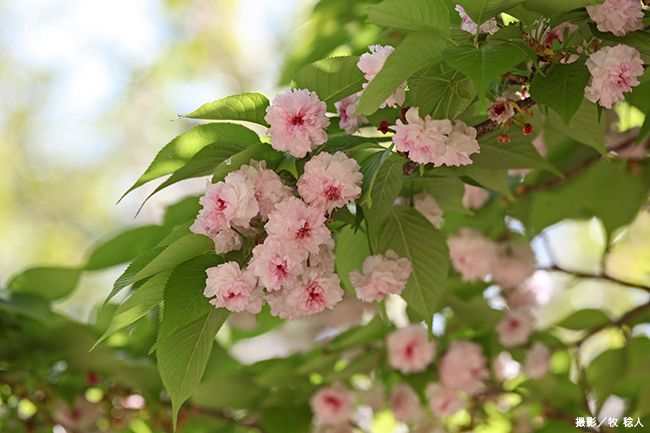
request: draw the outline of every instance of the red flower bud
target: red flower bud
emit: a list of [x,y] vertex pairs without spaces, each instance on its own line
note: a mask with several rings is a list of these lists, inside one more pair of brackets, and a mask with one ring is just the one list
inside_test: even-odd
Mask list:
[[505,134],[498,137],[498,142],[501,143],[509,143],[510,141],[510,137],[507,135]]
[[527,136],[531,134],[533,131],[533,127],[530,123],[526,123],[522,128],[523,134]]
[[389,131],[389,125],[387,120],[382,120],[380,123],[378,128],[377,129],[384,134],[387,134]]

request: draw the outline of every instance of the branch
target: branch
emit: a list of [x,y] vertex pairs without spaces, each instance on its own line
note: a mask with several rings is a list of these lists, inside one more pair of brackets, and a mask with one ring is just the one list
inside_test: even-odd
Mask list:
[[586,341],[594,335],[607,328],[612,327],[618,327],[623,325],[640,314],[650,309],[650,302],[640,305],[624,314],[619,318],[613,321],[596,327],[590,330],[582,337],[574,344],[579,347]]
[[577,271],[569,270],[561,267],[557,265],[553,265],[553,266],[545,268],[541,268],[540,270],[550,272],[558,272],[572,275],[578,278],[587,279],[593,279],[604,280],[612,282],[617,284],[650,292],[650,286],[631,282],[619,279],[606,273],[596,274],[585,273]]

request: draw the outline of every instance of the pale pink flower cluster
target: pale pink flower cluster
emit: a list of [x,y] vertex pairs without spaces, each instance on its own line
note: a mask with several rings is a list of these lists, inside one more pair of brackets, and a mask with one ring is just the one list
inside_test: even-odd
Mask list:
[[617,36],[623,36],[630,32],[643,29],[643,17],[644,15],[640,0],[605,0],[602,4],[593,6],[586,7],[588,13],[591,18],[597,25],[598,30],[604,32],[610,32]]
[[459,340],[453,342],[442,357],[439,368],[440,379],[445,388],[456,391],[463,391],[471,395],[475,394],[483,388],[483,380],[488,376],[488,372],[486,368],[486,360],[483,354],[482,348],[478,344],[468,341]]
[[368,123],[367,117],[356,113],[357,105],[362,92],[358,92],[335,103],[335,107],[340,118],[339,127],[344,130],[349,134],[353,134],[358,131],[361,126]]
[[440,229],[443,222],[443,210],[433,196],[427,193],[418,193],[413,198],[413,207],[424,216],[435,228]]
[[624,99],[624,93],[629,92],[641,83],[638,79],[644,72],[643,60],[638,50],[626,45],[620,44],[615,46],[606,46],[590,55],[587,61],[587,66],[591,75],[591,82],[585,90],[585,95],[587,99],[609,109],[616,103]]
[[349,272],[349,278],[351,283],[355,289],[357,297],[363,301],[368,302],[382,301],[388,294],[401,294],[405,288],[412,270],[411,262],[405,258],[400,258],[393,250],[389,250],[382,254],[368,256],[364,261],[362,272],[356,271]]
[[269,131],[272,147],[277,150],[287,152],[297,158],[302,158],[309,152],[327,141],[326,129],[330,122],[326,114],[326,104],[319,99],[317,94],[304,89],[293,89],[278,95],[267,109],[265,119],[270,126]]
[[461,29],[465,31],[475,35],[477,32],[482,33],[495,34],[499,29],[496,19],[492,18],[478,26],[466,12],[462,6],[458,4],[455,8],[461,18]]
[[489,119],[501,125],[505,123],[511,119],[515,115],[515,111],[514,106],[515,102],[509,98],[503,97],[497,97],[493,103],[488,110],[488,115]]
[[425,370],[427,366],[431,364],[435,356],[435,343],[430,341],[426,328],[418,325],[413,325],[408,327],[396,330],[390,334],[387,339],[388,361],[390,366],[406,374],[421,372]]
[[231,311],[236,312],[241,312],[245,311],[249,313],[256,314],[260,312],[263,304],[263,295],[261,289],[257,287],[257,280],[250,270],[241,270],[239,265],[235,262],[229,262],[207,269],[207,274],[206,287],[203,295],[211,299],[210,303],[217,308],[226,308]]
[[355,160],[347,157],[341,151],[334,154],[321,153],[313,157],[305,164],[304,173],[298,181],[298,191],[306,203],[327,213],[353,202],[360,196],[362,176],[359,165]]
[[506,243],[499,245],[499,251],[491,272],[493,281],[500,286],[507,288],[515,288],[521,285],[533,275],[536,269],[536,258],[529,244],[523,241],[511,243]]
[[500,343],[504,346],[509,347],[519,346],[527,342],[529,337],[534,329],[533,321],[529,314],[522,310],[511,310],[500,322],[496,328],[499,338]]
[[268,216],[275,207],[276,204],[281,202],[286,198],[292,195],[292,191],[290,187],[284,184],[279,176],[272,170],[266,168],[266,162],[251,161],[248,165],[244,165],[238,170],[254,183],[255,197],[258,204],[260,217],[262,221],[266,221]]
[[409,385],[403,384],[398,384],[393,389],[391,395],[391,406],[396,419],[402,422],[409,423],[416,422],[423,416],[423,412],[419,397],[413,389]]
[[550,363],[550,356],[551,354],[549,348],[544,344],[540,342],[535,342],[530,350],[526,354],[524,365],[524,371],[530,378],[537,379],[543,377],[549,371]]
[[462,201],[465,208],[473,210],[477,210],[483,207],[490,197],[490,192],[483,188],[467,184],[464,184],[464,193]]
[[458,391],[449,388],[437,383],[430,383],[425,390],[430,408],[435,415],[442,417],[452,415],[460,410],[463,406],[463,402],[459,395]]
[[474,281],[486,278],[493,269],[496,256],[498,252],[498,246],[491,240],[485,237],[480,233],[471,229],[463,228],[459,233],[453,236],[449,237],[447,241],[452,265],[459,272],[465,281]]
[[350,420],[354,412],[355,404],[355,398],[354,393],[342,384],[334,384],[336,385],[320,388],[312,397],[310,401],[311,408],[317,424],[336,425],[344,424]]
[[468,165],[473,163],[469,156],[480,151],[476,129],[467,125],[458,119],[453,126],[450,120],[433,120],[429,114],[423,119],[419,116],[419,107],[411,107],[405,114],[406,124],[399,120],[390,128],[396,132],[392,139],[398,151],[408,153],[408,158],[415,162],[423,164],[432,163],[436,168],[443,165],[452,166]]
[[[378,73],[380,72],[389,56],[393,53],[395,47],[389,46],[371,45],[368,52],[361,55],[357,65],[364,74],[365,79],[369,82],[373,80]],[[401,106],[404,102],[406,97],[406,83],[402,83],[380,106],[380,108]],[[366,88],[368,83],[364,83],[363,88]]]

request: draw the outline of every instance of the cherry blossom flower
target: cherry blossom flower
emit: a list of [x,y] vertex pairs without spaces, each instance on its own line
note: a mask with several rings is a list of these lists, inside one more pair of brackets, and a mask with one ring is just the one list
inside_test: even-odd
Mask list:
[[266,220],[277,204],[281,202],[286,198],[292,195],[291,188],[284,184],[279,176],[273,170],[267,169],[265,160],[260,162],[252,160],[248,165],[241,166],[239,170],[254,183],[255,195],[259,208],[259,212],[262,220]]
[[256,246],[253,250],[253,257],[248,266],[252,268],[254,275],[258,277],[261,285],[270,291],[275,291],[292,285],[303,271],[303,264],[305,257],[303,251],[297,249],[289,243],[277,239],[267,238],[263,244]]
[[490,192],[483,188],[467,184],[464,184],[464,193],[462,201],[464,207],[468,209],[477,210],[483,207],[485,203],[489,200],[490,196]]
[[214,239],[220,231],[236,226],[241,227],[248,227],[251,219],[257,215],[259,210],[255,195],[254,184],[240,172],[230,172],[223,181],[214,184],[207,182],[206,191],[198,201],[203,207],[190,229],[193,233],[204,234]]
[[392,139],[398,151],[407,152],[410,160],[423,164],[439,162],[445,153],[449,139],[448,135],[452,132],[453,128],[450,120],[433,120],[428,114],[423,120],[419,115],[419,107],[411,107],[405,114],[406,124],[398,118],[395,125],[390,128],[396,132]]
[[354,411],[355,397],[352,391],[340,383],[335,385],[321,388],[311,397],[310,404],[316,420],[317,424],[342,424],[350,420]]
[[[361,55],[357,65],[360,70],[364,73],[364,76],[368,82],[372,81],[381,70],[385,62],[395,49],[391,46],[371,45],[368,52]],[[406,95],[406,83],[402,83],[380,106],[380,108],[400,106],[404,103]],[[367,86],[367,82],[363,84],[364,90]]]
[[512,379],[518,375],[521,369],[521,365],[516,361],[512,357],[510,353],[505,351],[499,353],[494,359],[492,365],[493,372],[496,379],[501,382]]
[[471,229],[464,228],[456,235],[449,237],[447,241],[452,265],[459,272],[465,281],[474,281],[485,278],[491,273],[498,250],[498,246],[492,241],[486,238],[478,232]]
[[524,372],[530,377],[534,379],[540,378],[547,374],[550,364],[550,350],[546,345],[540,342],[535,342],[530,350],[526,354],[524,365]]
[[277,96],[267,109],[265,119],[270,125],[269,132],[271,139],[271,144],[274,149],[281,151],[286,151],[297,158],[302,158],[309,152],[327,141],[327,134],[325,129],[329,125],[330,121],[326,114],[326,104],[319,99],[316,93],[303,89],[292,89]]
[[386,295],[393,294],[400,294],[405,288],[412,269],[410,261],[405,258],[400,258],[393,250],[389,250],[382,254],[368,256],[364,261],[362,272],[354,271],[350,272],[349,277],[350,281],[355,289],[358,298],[366,302],[382,301]]
[[216,234],[213,238],[215,246],[215,252],[218,254],[224,254],[231,251],[239,250],[241,247],[241,238],[239,234],[234,230],[230,229],[224,229]]
[[616,103],[624,99],[624,94],[640,84],[638,77],[644,74],[643,61],[638,50],[626,45],[621,44],[614,46],[606,46],[590,55],[587,61],[587,66],[592,77],[589,85],[585,90],[585,95],[587,99],[609,109]]
[[416,325],[400,329],[393,332],[387,337],[388,361],[390,366],[406,374],[424,371],[429,364],[433,361],[435,354],[435,343],[429,340],[426,328]]
[[217,308],[225,308],[230,311],[237,312],[245,311],[253,314],[260,313],[262,306],[262,297],[260,291],[256,289],[257,283],[257,279],[249,270],[241,270],[238,263],[234,262],[227,262],[206,270],[207,275],[206,286],[203,295],[211,299],[210,303]]
[[291,319],[314,314],[319,313],[327,309],[331,309],[342,300],[344,292],[340,285],[340,279],[335,273],[324,273],[317,270],[311,270],[300,279],[294,286],[289,288],[286,300],[288,307],[292,309]]
[[514,102],[508,98],[503,97],[499,97],[495,99],[495,102],[489,107],[488,114],[489,119],[501,125],[505,123],[511,119],[515,114],[514,106]]
[[318,253],[320,245],[330,239],[331,235],[325,224],[326,220],[322,210],[309,206],[296,197],[289,197],[276,206],[275,210],[271,213],[265,227],[269,235],[278,239],[282,242],[288,244],[297,250],[306,257],[307,252]]
[[306,203],[328,213],[335,209],[346,205],[359,198],[361,191],[362,174],[358,163],[341,152],[331,154],[323,152],[311,158],[305,165],[304,172],[298,182],[298,191]]
[[398,384],[393,388],[391,395],[391,406],[396,419],[402,422],[409,423],[418,421],[422,417],[423,412],[419,397],[409,385],[405,384]]
[[586,7],[588,13],[591,18],[597,25],[598,30],[604,32],[610,32],[617,36],[623,36],[630,32],[643,29],[643,21],[644,14],[639,0],[605,0],[602,4]]
[[473,163],[469,156],[476,153],[480,153],[480,148],[477,139],[477,130],[473,127],[466,125],[463,121],[457,120],[445,148],[445,152],[441,157],[439,161],[434,161],[434,166],[446,165],[447,166],[460,166],[469,165]]
[[434,197],[427,193],[418,193],[413,198],[413,202],[414,208],[424,216],[435,228],[440,229],[443,221],[443,210],[436,201]]
[[437,416],[442,417],[451,415],[459,411],[463,407],[463,403],[457,391],[445,387],[437,383],[432,383],[427,386],[425,393],[426,392],[427,397],[431,411]]
[[526,343],[530,335],[533,331],[533,323],[531,317],[525,312],[518,310],[513,310],[508,313],[501,321],[496,328],[499,338],[500,343],[504,346],[509,347],[517,346]]
[[482,380],[488,375],[487,370],[485,366],[486,362],[481,346],[473,342],[461,340],[458,340],[453,342],[442,357],[439,368],[439,373],[442,384],[447,388],[453,390],[463,391],[471,395],[480,391],[483,386]]
[[461,18],[461,29],[472,34],[476,34],[478,29],[478,33],[487,33],[492,34],[496,33],[499,29],[496,19],[492,18],[485,22],[479,27],[466,12],[462,6],[458,4],[455,8]]
[[536,261],[535,256],[529,244],[525,242],[517,242],[513,244],[505,244],[500,246],[498,255],[492,269],[492,278],[495,283],[506,288],[514,288],[524,283],[527,279],[533,275],[536,269]]
[[310,254],[309,259],[309,267],[315,269],[319,269],[324,272],[335,272],[334,239],[329,239],[328,241],[320,245],[318,253],[314,254]]
[[335,107],[340,118],[339,127],[344,130],[349,134],[353,134],[359,130],[360,126],[369,123],[365,116],[357,114],[356,111],[357,104],[362,92],[358,92],[335,103]]

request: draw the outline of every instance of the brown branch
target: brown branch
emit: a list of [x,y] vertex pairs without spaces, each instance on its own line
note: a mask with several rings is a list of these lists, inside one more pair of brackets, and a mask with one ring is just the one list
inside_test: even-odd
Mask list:
[[605,323],[590,330],[575,343],[574,342],[575,346],[580,346],[591,337],[607,328],[614,327],[618,327],[623,325],[640,314],[650,309],[650,302],[645,304],[640,305],[633,309],[627,312],[617,319],[611,322]]
[[617,278],[610,275],[606,273],[595,274],[585,273],[577,271],[569,270],[556,265],[549,267],[539,269],[548,272],[558,272],[562,273],[569,274],[578,278],[585,279],[591,279],[604,280],[628,287],[639,289],[645,291],[650,292],[650,286],[634,283]]

